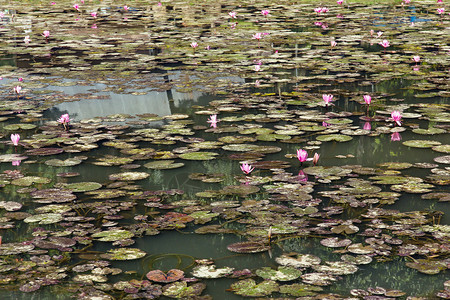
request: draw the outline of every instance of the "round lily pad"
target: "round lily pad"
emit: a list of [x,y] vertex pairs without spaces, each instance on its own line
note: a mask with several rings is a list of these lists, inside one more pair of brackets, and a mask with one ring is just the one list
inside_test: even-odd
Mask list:
[[47,184],[51,182],[51,179],[43,177],[31,176],[27,176],[19,178],[18,178],[11,181],[11,184],[21,186],[31,186],[31,185],[36,183],[39,184]]
[[443,153],[450,153],[450,145],[446,144],[447,145],[440,145],[432,147],[432,150]]
[[256,270],[256,274],[264,279],[268,279],[276,281],[289,281],[294,280],[300,277],[302,273],[301,271],[295,268],[286,266],[280,266],[277,271],[269,267],[265,267],[261,269]]
[[107,252],[107,253],[99,255],[103,258],[111,260],[132,260],[141,258],[145,256],[146,252],[136,248],[121,248],[117,249],[112,249]]
[[279,287],[279,292],[284,294],[288,294],[295,297],[301,297],[314,296],[319,292],[323,290],[321,287],[310,285],[299,283],[295,283],[291,285],[283,285]]
[[92,235],[93,238],[97,238],[100,241],[108,242],[113,241],[115,241],[127,239],[132,237],[135,235],[131,232],[126,230],[117,229],[115,230],[111,230],[99,232]]
[[264,252],[270,249],[270,246],[261,243],[255,242],[240,242],[232,244],[231,244],[227,246],[227,249],[232,252],[241,253],[253,253]]
[[295,257],[294,257],[287,255],[283,255],[275,259],[278,264],[285,266],[290,266],[296,268],[305,268],[320,264],[321,260],[319,257],[309,254],[299,254]]
[[31,149],[26,151],[26,153],[30,155],[34,155],[43,156],[60,154],[61,153],[65,151],[61,148],[37,148],[35,149]]
[[23,123],[25,124],[10,124],[3,127],[5,130],[14,131],[21,130],[19,129],[26,130],[30,130],[36,128],[37,126],[33,124],[27,124]]
[[173,160],[163,160],[159,161],[155,161],[144,164],[144,167],[151,169],[161,169],[159,170],[166,169],[170,169],[179,168],[185,165],[183,164],[185,163],[175,163],[175,161]]
[[45,164],[50,166],[63,167],[74,166],[79,164],[83,161],[75,158],[69,158],[65,160],[56,159],[52,159],[45,161]]
[[450,155],[446,155],[448,156],[442,156],[434,158],[434,161],[438,163],[449,164],[450,164]]
[[43,214],[39,214],[30,216],[25,219],[24,220],[25,223],[33,223],[37,222],[37,223],[42,225],[47,224],[51,224],[59,222],[63,220],[63,218],[61,214],[57,213],[45,213]]
[[67,189],[71,190],[73,192],[83,192],[96,190],[101,188],[103,186],[99,183],[95,182],[76,182],[78,183],[73,183],[65,185],[64,188]]
[[232,273],[234,269],[230,267],[216,268],[216,266],[214,265],[200,265],[193,268],[192,273],[193,276],[199,278],[209,278],[207,279],[216,278],[220,278],[228,275]]
[[266,280],[258,284],[252,279],[246,279],[234,283],[231,285],[230,290],[239,295],[249,297],[260,297],[267,296],[279,290],[278,285],[275,281],[270,280]]
[[192,152],[188,153],[184,153],[179,155],[180,158],[187,160],[213,160],[219,154],[214,152]]
[[168,283],[180,280],[184,277],[184,273],[182,270],[176,269],[172,269],[165,273],[160,270],[153,270],[147,273],[146,276],[149,280],[156,282]]
[[130,181],[141,180],[149,177],[150,175],[149,173],[141,172],[125,172],[121,173],[118,173],[109,175],[109,179],[112,180],[117,180]]
[[437,141],[427,140],[410,140],[402,142],[403,144],[403,145],[415,148],[430,148],[434,146],[440,145],[441,143]]
[[200,295],[206,287],[207,286],[203,283],[195,283],[191,285],[188,286],[188,283],[184,281],[177,281],[164,286],[163,289],[163,295],[171,298],[184,299],[194,298],[196,296]]
[[345,142],[349,141],[353,139],[351,136],[339,134],[330,134],[326,135],[320,135],[316,137],[317,140],[325,142],[332,141],[341,142]]

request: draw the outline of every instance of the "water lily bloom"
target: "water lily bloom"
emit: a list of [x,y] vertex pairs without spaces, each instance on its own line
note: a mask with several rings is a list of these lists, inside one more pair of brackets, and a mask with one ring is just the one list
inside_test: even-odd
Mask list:
[[13,89],[16,94],[19,95],[22,89],[22,87],[20,86],[15,86]]
[[371,130],[371,126],[370,122],[365,122],[364,126],[363,127],[364,130],[370,131]]
[[383,34],[383,32],[379,31],[377,33],[378,38],[379,36],[380,38]]
[[409,4],[411,0],[404,0],[402,1],[406,4]]
[[385,48],[389,47],[390,45],[389,41],[387,40],[383,40],[383,41],[379,43],[379,44]]
[[20,139],[20,135],[18,134],[11,134],[11,136],[10,137],[12,142],[14,146],[18,146],[19,141]]
[[308,177],[307,174],[304,173],[303,170],[300,170],[298,174],[298,180],[301,182],[306,182],[308,181]]
[[307,159],[308,155],[307,151],[302,149],[298,149],[297,152],[297,157],[300,162],[305,162]]
[[97,18],[97,12],[92,12],[90,13],[93,18]]
[[246,163],[243,163],[240,167],[243,172],[248,175],[249,174],[254,170],[254,169],[255,168],[250,165]]
[[252,35],[253,40],[254,39],[257,39],[259,41],[262,37],[262,33],[256,33]]
[[445,13],[445,8],[438,8],[437,10],[438,14],[442,15],[443,14]]
[[313,10],[318,14],[325,13],[329,11],[327,7],[318,7]]
[[332,100],[333,99],[333,95],[329,94],[323,94],[322,97],[326,105],[328,105]]
[[391,141],[401,141],[402,138],[399,132],[395,132],[391,134]]
[[412,58],[414,62],[418,63],[420,60],[420,56],[413,56],[413,58]]
[[316,153],[315,153],[312,160],[314,166],[317,164],[320,157],[320,154]]
[[270,11],[268,10],[262,10],[261,13],[263,16],[267,16],[268,15]]
[[[21,162],[21,160],[16,160],[12,161],[12,166],[19,166]],[[1,243],[1,238],[0,240],[0,245]]]
[[366,104],[369,105],[371,104],[371,96],[369,95],[364,95],[363,97]]
[[128,11],[129,7],[126,5],[124,5],[123,8],[125,11]]
[[229,18],[236,19],[237,13],[233,11],[232,11],[227,14],[231,17]]
[[261,70],[261,65],[257,64],[259,65],[255,65],[254,68],[255,71],[258,72]]
[[370,32],[371,38],[373,36],[374,32],[374,30],[370,30]]
[[93,29],[97,29],[98,28],[96,24],[95,23],[90,27]]
[[56,5],[56,2],[51,2],[51,5]]
[[220,121],[217,119],[217,115],[215,113],[214,115],[210,115],[209,119],[206,121],[211,124],[209,125],[214,128],[218,127],[217,126],[217,123]]
[[343,0],[337,0],[337,4],[340,5],[344,4],[343,3]]
[[75,9],[78,11],[80,11],[79,6],[78,4],[74,4],[73,7]]
[[195,47],[196,49],[198,47],[198,43],[197,42],[193,42],[189,45],[195,50]]
[[400,126],[401,126],[401,120],[402,116],[400,112],[398,111],[394,111],[391,113],[391,117],[396,124]]
[[337,42],[333,40],[333,41],[330,42],[330,44],[332,48],[336,46],[337,44]]
[[67,129],[67,125],[68,125],[70,121],[69,114],[64,114],[56,121],[58,122],[62,124],[63,124],[64,128]]
[[25,44],[29,44],[31,41],[30,36],[28,35],[24,37],[24,40]]
[[44,30],[46,31],[43,31],[42,35],[46,38],[48,38],[50,35],[50,31],[48,30]]

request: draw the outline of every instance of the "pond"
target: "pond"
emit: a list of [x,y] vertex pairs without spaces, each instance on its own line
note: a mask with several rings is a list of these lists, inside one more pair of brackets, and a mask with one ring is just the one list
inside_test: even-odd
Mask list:
[[248,297],[295,299],[450,299],[449,262],[450,219],[447,213],[450,196],[449,91],[450,74],[449,19],[444,4],[427,1],[329,1],[320,5],[307,1],[128,1],[120,5],[113,1],[0,1],[0,95],[0,132],[2,153],[0,157],[0,299],[170,299],[240,299]]

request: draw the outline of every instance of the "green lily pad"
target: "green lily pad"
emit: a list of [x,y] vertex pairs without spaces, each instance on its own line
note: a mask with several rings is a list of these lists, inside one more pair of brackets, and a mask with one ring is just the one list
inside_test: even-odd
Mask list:
[[277,271],[269,267],[265,267],[261,269],[256,270],[256,275],[263,278],[264,279],[269,279],[275,281],[289,281],[294,280],[300,277],[302,273],[301,271],[295,268],[286,266],[280,266]]
[[73,183],[65,185],[64,188],[72,191],[73,192],[84,192],[96,190],[101,188],[103,186],[99,183],[95,182],[76,182],[78,183]]
[[296,268],[307,268],[321,263],[321,259],[319,257],[309,254],[299,254],[294,257],[287,255],[283,255],[275,259],[277,263],[284,266],[288,266]]
[[115,230],[111,230],[99,232],[92,235],[92,237],[98,239],[99,241],[108,242],[122,240],[130,238],[134,236],[135,235],[131,232],[126,230],[116,229]]
[[175,161],[173,160],[163,160],[159,161],[155,161],[144,164],[144,167],[151,169],[163,170],[164,169],[170,169],[179,168],[184,166],[184,163],[175,163]]
[[440,163],[446,164],[450,164],[450,155],[445,155],[447,156],[442,156],[434,158],[434,161]]
[[187,160],[213,160],[219,154],[214,152],[192,152],[188,153],[184,153],[179,155],[180,158]]
[[320,135],[316,137],[317,140],[325,142],[332,141],[341,142],[345,142],[349,141],[353,139],[351,136],[339,134],[330,134],[326,135]]
[[34,155],[43,156],[60,154],[61,153],[65,151],[61,148],[38,148],[36,149],[31,149],[26,151],[26,153],[30,155]]
[[435,187],[434,186],[430,184],[424,183],[419,183],[409,182],[403,184],[397,185],[393,185],[392,184],[391,189],[397,192],[418,193],[426,193],[431,192],[431,188]]
[[227,186],[223,188],[223,191],[228,194],[235,194],[243,196],[256,193],[260,191],[260,188],[256,186],[252,185],[238,185],[234,186]]
[[424,259],[418,259],[412,262],[406,262],[406,266],[410,268],[416,269],[418,271],[422,273],[430,275],[434,275],[437,274],[446,269],[446,264],[443,262]]
[[37,126],[33,124],[10,124],[3,127],[5,130],[12,131],[16,131],[21,129],[24,130],[28,130],[35,129]]
[[25,223],[32,223],[39,222],[37,223],[41,225],[57,223],[63,220],[63,218],[61,214],[57,213],[46,213],[42,214],[39,214],[30,216],[25,219],[24,220]]
[[411,131],[417,134],[429,135],[440,134],[447,132],[443,129],[432,127],[431,127],[427,129],[423,129],[417,128]]
[[204,224],[213,220],[211,219],[220,215],[219,213],[212,213],[209,211],[197,211],[193,213],[192,212],[189,216],[195,219],[195,224]]
[[410,140],[402,142],[403,144],[403,145],[415,148],[430,148],[434,146],[440,145],[441,143],[437,141],[427,140]]
[[310,285],[299,283],[295,283],[291,285],[283,285],[279,287],[279,292],[283,294],[288,294],[295,297],[301,297],[314,296],[319,292],[323,290],[321,287]]
[[187,282],[183,281],[176,281],[178,282],[171,283],[163,287],[163,295],[171,298],[175,298],[179,299],[182,298],[189,299],[187,298],[192,298],[201,294],[206,287],[207,286],[203,283],[195,283],[189,286]]
[[316,265],[312,267],[315,270],[319,272],[324,273],[336,275],[345,275],[352,274],[356,272],[357,272],[358,268],[357,266],[351,263],[342,261],[337,261],[335,262],[326,262],[327,265]]
[[37,184],[47,184],[51,182],[51,179],[43,177],[31,176],[26,176],[24,177],[18,178],[11,181],[11,184],[19,186],[30,186],[36,183]]
[[440,145],[432,147],[432,150],[443,153],[450,153],[450,145],[446,144],[447,145]]
[[407,169],[413,166],[411,163],[407,163],[403,162],[404,163],[398,162],[388,162],[384,163],[378,164],[379,167],[388,168],[386,169],[393,170],[400,170]]
[[28,252],[34,249],[35,247],[33,244],[29,243],[4,243],[0,245],[0,255],[15,255]]
[[136,248],[120,248],[118,249],[112,249],[107,252],[108,253],[102,254],[101,253],[100,257],[111,260],[132,260],[141,258],[145,256],[146,252]]
[[69,158],[65,160],[56,159],[52,159],[45,161],[45,164],[51,166],[61,167],[65,167],[78,165],[83,161],[76,158]]
[[149,177],[150,175],[149,173],[143,172],[124,172],[122,173],[110,174],[109,177],[110,180],[114,180],[131,181],[141,180]]
[[214,265],[200,265],[193,268],[192,273],[193,276],[199,278],[208,278],[206,279],[219,278],[224,277],[231,274],[232,273],[234,269],[229,267],[220,268],[216,268],[216,266]]
[[4,155],[0,155],[0,162],[10,162],[8,163],[15,161],[20,161],[24,160],[28,158],[29,157],[18,154],[2,154]]
[[275,281],[269,280],[264,281],[258,284],[252,279],[246,279],[234,283],[231,285],[230,290],[239,295],[249,297],[260,297],[267,296],[279,290],[278,284]]

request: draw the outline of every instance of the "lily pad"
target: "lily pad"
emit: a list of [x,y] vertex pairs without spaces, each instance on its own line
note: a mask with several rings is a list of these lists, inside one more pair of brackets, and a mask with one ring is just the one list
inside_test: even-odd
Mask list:
[[149,177],[150,175],[149,173],[141,172],[125,172],[121,173],[118,173],[109,175],[109,179],[111,180],[115,180],[132,181],[141,180]]
[[234,269],[229,267],[218,268],[217,269],[215,265],[200,265],[193,268],[192,273],[193,276],[199,278],[205,278],[209,279],[214,278],[220,278],[229,275],[233,272]]
[[192,152],[188,153],[184,153],[179,155],[180,158],[187,160],[213,160],[219,154],[214,152]]
[[188,286],[188,283],[184,281],[176,281],[178,282],[171,283],[163,287],[163,295],[172,298],[191,298],[200,295],[202,292],[206,287],[207,286],[203,283],[195,283],[191,285]]
[[441,143],[437,141],[427,140],[409,140],[403,142],[403,145],[415,148],[430,148],[441,144]]
[[141,258],[145,256],[146,252],[136,248],[120,248],[118,249],[112,249],[107,252],[108,253],[102,254],[101,253],[100,257],[111,260],[132,260]]
[[270,249],[270,246],[261,243],[255,242],[240,242],[232,244],[231,244],[227,246],[227,249],[232,252],[241,253],[253,253],[264,252]]
[[159,161],[155,161],[144,164],[144,167],[151,169],[163,170],[164,169],[170,169],[179,168],[184,166],[184,163],[175,163],[175,161],[173,160],[163,160]]
[[345,142],[349,141],[353,139],[351,136],[339,134],[330,134],[326,135],[320,135],[316,137],[317,140],[325,142],[333,141],[340,142]]
[[323,290],[321,287],[310,285],[299,283],[295,283],[291,285],[283,285],[279,287],[279,292],[284,294],[288,294],[295,297],[301,297],[314,296],[319,292]]
[[73,183],[65,185],[64,188],[67,189],[71,190],[73,192],[84,192],[96,190],[101,188],[103,186],[99,183],[95,182],[76,182],[78,183]]
[[112,230],[99,232],[92,235],[93,238],[98,238],[99,241],[103,241],[106,242],[122,240],[130,238],[134,236],[135,235],[131,232],[126,230],[116,229],[117,230]]
[[256,270],[256,275],[263,278],[264,279],[268,279],[276,281],[289,281],[294,280],[300,277],[302,273],[301,271],[295,268],[286,266],[280,266],[277,271],[269,267],[265,267],[261,269]]
[[147,273],[146,276],[149,280],[157,282],[168,283],[180,280],[184,277],[184,272],[181,270],[176,269],[172,269],[165,273],[160,270],[153,270]]
[[269,280],[264,281],[258,284],[252,279],[246,279],[234,283],[231,285],[230,290],[239,295],[249,297],[260,297],[267,296],[279,290],[278,284],[275,281]]

